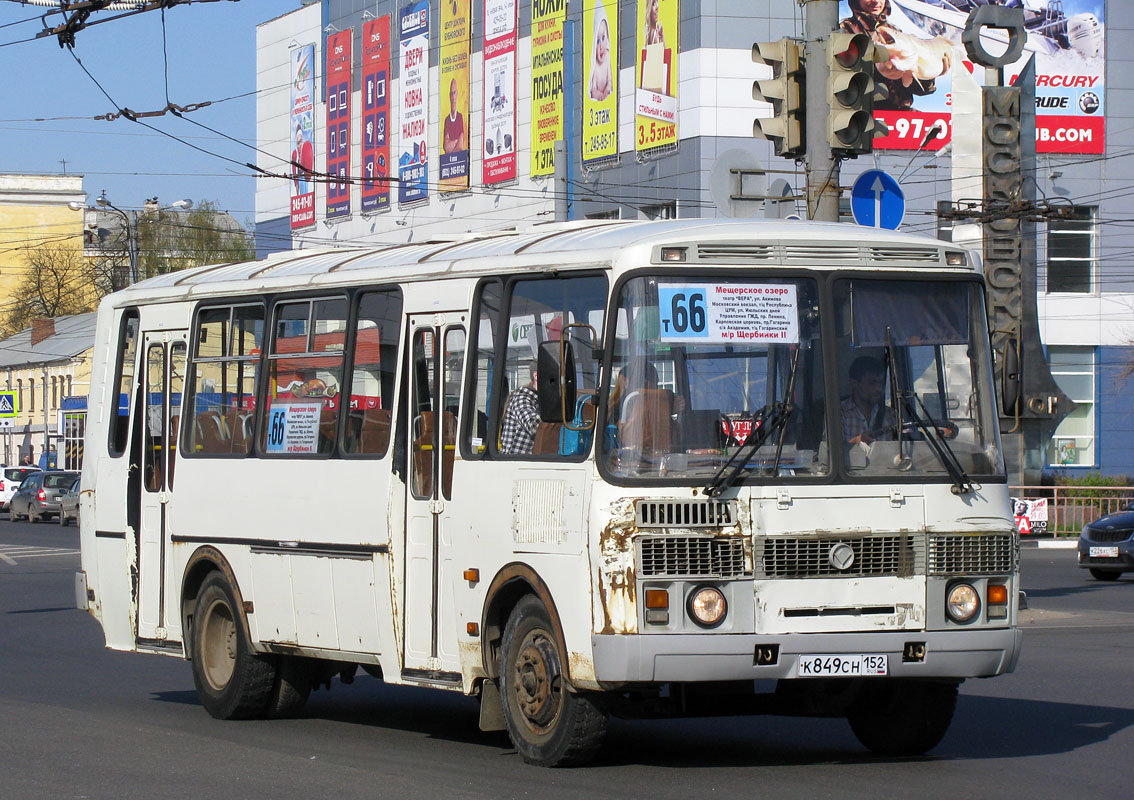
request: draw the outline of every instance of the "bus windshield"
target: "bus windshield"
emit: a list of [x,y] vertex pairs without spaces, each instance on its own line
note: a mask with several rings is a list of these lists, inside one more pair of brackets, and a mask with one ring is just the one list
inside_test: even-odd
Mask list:
[[622,288],[617,313],[612,370],[600,456],[615,477],[702,481],[710,478],[761,429],[779,403],[790,406],[785,422],[768,431],[761,446],[745,456],[750,474],[816,476],[829,473],[818,289],[815,280],[794,278],[711,278],[699,277],[632,278]]
[[[727,462],[740,480],[818,477],[837,469],[850,481],[892,477],[969,485],[972,476],[1002,475],[981,290],[976,282],[908,280],[839,279],[832,282],[834,303],[829,311],[821,308],[818,281],[806,278],[689,278],[679,277],[633,278],[623,285],[618,302],[611,378],[599,454],[612,477],[695,483],[718,476]],[[835,351],[824,366],[821,337],[823,325],[834,334]],[[839,396],[825,392],[825,369],[831,373]],[[829,432],[828,411],[836,412],[837,428]]]
[[851,478],[889,476],[906,472],[933,480],[962,474],[999,475],[1004,469],[999,445],[981,288],[976,282],[866,280],[847,279],[834,282],[837,330],[842,451]]

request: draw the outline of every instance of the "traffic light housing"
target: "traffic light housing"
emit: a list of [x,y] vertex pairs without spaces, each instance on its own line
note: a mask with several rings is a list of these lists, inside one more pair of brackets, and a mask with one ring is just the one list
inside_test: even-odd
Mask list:
[[827,43],[829,116],[828,121],[828,140],[832,149],[840,155],[855,155],[873,152],[873,138],[888,133],[885,126],[874,119],[874,103],[889,95],[885,85],[874,81],[874,66],[876,62],[888,60],[886,48],[876,45],[868,34],[832,33]]
[[753,126],[753,136],[769,139],[774,142],[776,155],[793,158],[803,156],[806,150],[804,123],[804,111],[805,95],[804,87],[805,71],[799,43],[789,37],[777,41],[753,43],[752,59],[754,63],[772,66],[773,78],[753,81],[752,99],[770,103],[774,111],[774,117],[755,119]]

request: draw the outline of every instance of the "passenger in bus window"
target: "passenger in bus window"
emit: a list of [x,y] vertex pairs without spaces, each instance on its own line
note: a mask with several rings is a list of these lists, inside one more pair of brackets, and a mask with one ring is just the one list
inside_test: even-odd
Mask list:
[[871,443],[876,440],[893,439],[893,421],[891,410],[884,404],[884,367],[877,358],[862,355],[851,364],[849,373],[851,394],[841,402],[842,425],[844,440],[850,445]]
[[532,453],[534,445],[536,432],[541,421],[536,386],[538,374],[534,361],[530,366],[530,381],[517,389],[509,396],[502,419],[501,436],[501,453],[505,455],[519,455]]

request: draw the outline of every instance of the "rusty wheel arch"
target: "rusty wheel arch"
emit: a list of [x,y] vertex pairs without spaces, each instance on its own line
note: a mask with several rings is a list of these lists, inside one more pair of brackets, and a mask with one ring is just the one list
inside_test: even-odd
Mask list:
[[189,559],[184,569],[181,590],[182,637],[186,660],[192,660],[192,619],[196,598],[201,586],[210,572],[218,571],[222,573],[232,589],[239,608],[233,609],[243,629],[247,642],[252,643],[241,591],[234,572],[225,556],[213,546],[206,545],[198,548]]
[[563,654],[563,668],[569,671],[565,639],[560,618],[549,588],[539,576],[528,564],[513,562],[501,567],[486,592],[486,600],[482,611],[481,634],[481,649],[483,666],[487,675],[494,679],[499,679],[499,652],[505,627],[512,611],[522,597],[529,594],[536,596],[548,613],[557,645]]

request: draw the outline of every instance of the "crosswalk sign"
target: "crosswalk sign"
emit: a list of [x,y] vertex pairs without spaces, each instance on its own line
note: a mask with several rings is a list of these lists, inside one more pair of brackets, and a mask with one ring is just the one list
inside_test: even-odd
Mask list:
[[18,411],[17,398],[17,393],[14,391],[0,391],[0,418],[9,417],[15,417]]

